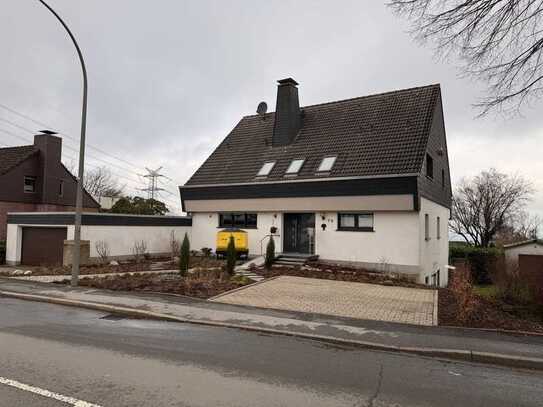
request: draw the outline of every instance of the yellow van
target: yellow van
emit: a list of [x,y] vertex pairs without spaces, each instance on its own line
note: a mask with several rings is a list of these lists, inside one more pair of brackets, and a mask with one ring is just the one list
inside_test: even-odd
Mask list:
[[248,233],[244,230],[232,228],[233,229],[225,229],[221,230],[217,233],[216,248],[216,254],[219,256],[225,256],[230,238],[230,236],[234,236],[234,241],[236,252],[238,257],[248,257]]

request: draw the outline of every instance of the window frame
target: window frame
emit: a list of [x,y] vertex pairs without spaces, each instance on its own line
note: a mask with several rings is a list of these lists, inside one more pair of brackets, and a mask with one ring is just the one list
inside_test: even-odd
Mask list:
[[434,161],[432,156],[428,153],[426,153],[426,177],[432,180],[434,179]]
[[[229,228],[250,229],[257,229],[258,225],[258,214],[251,212],[220,212],[218,218],[218,228]],[[235,216],[243,216],[243,225],[235,225]],[[231,220],[231,224],[229,225],[225,224],[224,221],[225,216],[229,216]],[[252,221],[248,222],[249,215],[254,217],[254,226]]]
[[59,192],[58,190],[59,194],[59,197],[63,197],[64,195],[64,180],[60,180],[59,183]]
[[445,189],[445,182],[446,184],[445,177],[445,171],[443,168],[441,171],[441,179],[442,189]]
[[[331,156],[327,156],[323,157],[316,171],[318,173],[327,173],[331,172],[337,160],[337,155],[333,156],[329,155]],[[331,164],[329,169],[321,169],[326,159],[332,159],[333,157],[333,160]]]
[[[375,232],[375,217],[373,212],[338,212],[337,217],[337,231],[346,231],[367,232]],[[359,224],[359,215],[371,215],[372,225],[371,227],[364,226],[360,227]],[[342,226],[341,221],[342,216],[354,216],[354,226]]]
[[[37,177],[35,176],[24,176],[23,183],[23,192],[29,194],[36,193],[36,187]],[[32,191],[26,189],[27,185],[26,181],[31,179],[32,183]]]
[[441,239],[441,221],[440,216],[437,216],[436,221],[436,239]]
[[[256,177],[267,177],[273,170],[276,164],[276,161],[268,161],[264,162],[257,173]],[[264,169],[267,164],[271,164],[270,168],[269,169],[266,173],[261,173]]]
[[425,240],[428,241],[431,239],[430,236],[430,227],[429,222],[430,224],[429,215],[430,214],[425,214],[424,219],[425,236]]
[[[305,158],[300,158],[298,159],[292,159],[289,165],[285,171],[285,176],[293,176],[298,175],[306,161]],[[296,171],[289,171],[295,162],[296,164],[297,162],[301,162],[301,163],[297,169]]]

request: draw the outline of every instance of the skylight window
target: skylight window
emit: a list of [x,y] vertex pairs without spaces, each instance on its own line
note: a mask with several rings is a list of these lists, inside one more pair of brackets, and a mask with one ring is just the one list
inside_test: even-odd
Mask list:
[[327,157],[323,158],[319,166],[317,171],[320,172],[330,172],[335,162],[337,157],[335,156],[329,156],[331,157]]
[[267,162],[263,164],[261,168],[257,174],[257,176],[265,176],[269,175],[273,168],[275,164],[275,161],[271,162]]
[[292,160],[289,166],[286,171],[286,174],[291,174],[289,175],[297,174],[300,170],[305,160],[303,159],[294,159],[296,160]]

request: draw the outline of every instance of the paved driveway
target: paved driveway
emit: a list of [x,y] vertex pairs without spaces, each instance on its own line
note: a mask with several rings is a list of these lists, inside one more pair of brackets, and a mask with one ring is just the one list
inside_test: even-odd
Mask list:
[[225,303],[304,312],[324,314],[346,317],[423,325],[437,325],[437,290],[394,287],[370,284],[286,276],[282,276],[216,297],[212,301]]

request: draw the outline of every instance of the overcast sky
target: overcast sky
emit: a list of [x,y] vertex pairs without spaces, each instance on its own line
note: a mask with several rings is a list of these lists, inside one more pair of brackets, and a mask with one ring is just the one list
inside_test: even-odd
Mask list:
[[[436,83],[441,83],[453,182],[492,167],[504,172],[522,174],[538,189],[529,210],[543,216],[543,128],[541,122],[543,102],[523,110],[524,117],[506,118],[494,115],[478,120],[472,104],[483,95],[484,85],[458,76],[455,60],[439,61],[434,58],[432,49],[415,43],[408,33],[409,23],[394,16],[382,1],[288,1],[74,0],[50,0],[50,4],[65,18],[77,37],[85,55],[89,77],[88,145],[109,153],[113,158],[93,148],[88,149],[90,166],[104,165],[107,161],[130,193],[143,186],[140,175],[146,167],[164,167],[164,185],[170,192],[163,195],[169,206],[180,206],[176,185],[184,183],[242,116],[254,113],[259,102],[265,100],[273,111],[275,104],[276,80],[291,76],[299,82],[301,105],[308,105],[397,89]],[[0,44],[3,56],[0,65],[0,104],[78,139],[80,123],[81,73],[74,49],[62,28],[37,0],[2,0],[0,19]],[[0,107],[0,146],[25,144],[19,137],[32,138],[31,132],[45,127]],[[77,144],[64,136],[64,161],[75,161]]]

